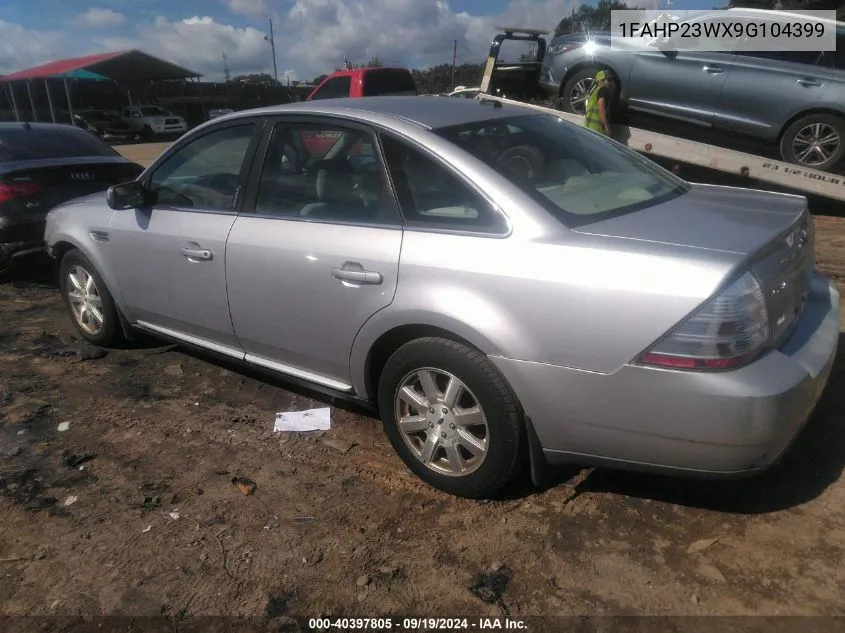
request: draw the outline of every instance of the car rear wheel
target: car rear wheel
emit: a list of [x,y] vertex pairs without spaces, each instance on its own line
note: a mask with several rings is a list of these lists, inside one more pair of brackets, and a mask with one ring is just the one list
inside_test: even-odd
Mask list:
[[790,125],[782,135],[780,143],[780,151],[782,159],[788,162],[822,170],[829,169],[839,162],[845,154],[845,120],[833,115],[822,113],[813,113],[800,118]]
[[379,409],[391,444],[412,472],[435,488],[461,497],[482,498],[494,494],[513,479],[523,464],[524,429],[517,399],[491,362],[480,352],[454,341],[442,338],[421,338],[403,345],[387,361],[379,382]]
[[79,334],[88,341],[99,346],[111,346],[121,341],[122,333],[116,308],[112,298],[99,274],[89,260],[80,252],[74,249],[67,252],[62,258],[59,269],[61,294],[70,317]]

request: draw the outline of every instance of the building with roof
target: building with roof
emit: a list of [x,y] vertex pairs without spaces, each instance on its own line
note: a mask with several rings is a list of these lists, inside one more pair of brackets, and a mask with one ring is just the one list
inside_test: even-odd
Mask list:
[[16,120],[21,120],[22,105],[28,100],[32,113],[37,112],[33,90],[42,87],[46,95],[52,120],[57,122],[55,92],[56,84],[61,84],[71,119],[73,115],[72,85],[77,81],[96,82],[108,81],[127,86],[134,84],[171,80],[198,80],[202,75],[138,50],[126,50],[58,60],[0,77],[0,84],[10,103]]

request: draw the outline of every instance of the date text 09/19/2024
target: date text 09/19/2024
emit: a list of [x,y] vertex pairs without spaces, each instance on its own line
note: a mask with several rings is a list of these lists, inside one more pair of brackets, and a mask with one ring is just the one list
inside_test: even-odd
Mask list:
[[494,617],[462,618],[411,617],[402,619],[382,618],[310,618],[308,622],[309,629],[316,631],[405,631],[441,631],[498,630],[527,630],[527,626],[524,620]]

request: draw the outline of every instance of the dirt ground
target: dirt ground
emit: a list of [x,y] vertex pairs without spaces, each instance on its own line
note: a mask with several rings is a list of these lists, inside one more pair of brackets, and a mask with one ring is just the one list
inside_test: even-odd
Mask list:
[[[108,352],[81,344],[61,307],[57,288],[34,262],[0,282],[0,614],[164,615],[179,619],[198,615],[285,616],[416,614],[422,616],[481,616],[673,614],[845,615],[845,424],[845,340],[825,395],[807,429],[782,464],[759,478],[737,482],[698,482],[601,470],[560,476],[561,484],[542,492],[521,479],[498,500],[482,503],[458,499],[433,491],[413,477],[394,454],[378,422],[322,397],[152,341]],[[845,292],[845,218],[820,216],[816,218],[819,268],[836,277]],[[272,434],[275,412],[331,405],[332,430],[324,433]],[[254,494],[232,482],[240,476],[255,482]]]

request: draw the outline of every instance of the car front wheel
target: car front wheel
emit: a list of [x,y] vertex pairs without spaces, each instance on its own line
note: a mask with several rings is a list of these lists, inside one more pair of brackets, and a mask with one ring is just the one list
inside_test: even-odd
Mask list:
[[783,160],[791,163],[826,171],[840,161],[845,153],[845,120],[833,115],[822,113],[813,113],[800,118],[790,125],[783,133],[780,143],[780,152]]
[[433,487],[454,495],[471,498],[489,497],[501,489],[515,477],[523,463],[525,441],[521,415],[516,398],[500,374],[485,355],[460,343],[445,338],[421,338],[403,345],[387,361],[379,381],[379,408],[386,432],[394,448],[412,472]]
[[59,269],[61,294],[69,315],[77,330],[84,339],[98,346],[111,346],[121,341],[122,333],[116,308],[112,298],[99,274],[89,260],[80,252],[74,249],[67,252],[62,258]]

